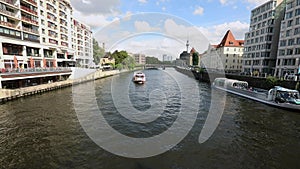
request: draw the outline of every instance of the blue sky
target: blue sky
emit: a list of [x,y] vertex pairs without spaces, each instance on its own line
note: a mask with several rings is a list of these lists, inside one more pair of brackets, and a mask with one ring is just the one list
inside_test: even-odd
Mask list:
[[[177,53],[185,49],[185,42],[188,37],[191,42],[191,47],[197,48],[196,50],[201,51],[206,48],[207,43],[214,44],[219,43],[228,29],[231,30],[237,39],[244,39],[244,34],[249,30],[250,10],[268,0],[175,0],[86,0],[70,0],[74,10],[74,16],[81,21],[90,25],[98,42],[106,44],[108,50],[122,49],[135,53],[141,51],[145,51],[149,49],[158,49],[178,55]],[[149,32],[154,32],[153,37],[149,36]],[[178,38],[182,43],[178,45]],[[200,34],[204,35],[207,38],[203,38]],[[146,16],[140,13],[148,13]],[[159,33],[166,36],[158,36]],[[175,48],[178,50],[171,52]]]

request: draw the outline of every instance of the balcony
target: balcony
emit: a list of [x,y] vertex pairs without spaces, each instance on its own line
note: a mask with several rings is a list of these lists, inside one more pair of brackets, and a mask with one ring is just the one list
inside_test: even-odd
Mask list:
[[36,2],[33,0],[22,0],[29,3],[35,6],[37,6],[37,2]]
[[13,24],[9,22],[0,21],[0,25],[1,25],[12,28],[16,28],[16,25]]
[[14,1],[12,0],[2,0],[5,2],[11,5],[15,6]]
[[55,14],[56,14],[56,9],[48,6],[47,7],[46,9],[51,12]]
[[48,36],[55,38],[59,37],[55,34],[50,34],[49,32]]
[[51,20],[56,22],[57,20],[58,19],[49,15],[47,15],[47,18]]
[[29,28],[23,27],[23,30],[31,33],[38,34],[40,33],[36,30]]
[[22,17],[22,21],[24,21],[28,22],[32,24],[38,25],[38,22],[30,19],[26,17],[22,16],[21,19]]
[[35,15],[39,14],[35,11],[33,10],[31,10],[31,9],[24,6],[21,6],[21,9]]
[[64,46],[68,46],[68,43],[64,42],[61,42],[61,45]]
[[4,13],[5,14],[13,17],[16,18],[15,15],[15,13],[11,12],[8,11],[0,8],[0,13]]

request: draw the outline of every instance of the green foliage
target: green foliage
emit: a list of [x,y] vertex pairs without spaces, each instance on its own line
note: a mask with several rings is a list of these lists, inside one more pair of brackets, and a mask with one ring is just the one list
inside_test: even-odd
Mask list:
[[116,69],[121,70],[123,69],[123,65],[120,63],[118,64],[116,64],[115,67]]
[[278,79],[277,78],[272,76],[268,76],[266,79],[266,83],[271,86],[273,87],[273,86],[277,85]]
[[102,58],[105,54],[105,53],[104,49],[100,47],[97,41],[93,38],[93,54],[94,62],[97,66],[100,62],[101,56]]
[[147,55],[146,60],[146,64],[161,64],[161,62],[162,61],[158,60],[158,58],[154,57],[148,57]]
[[192,64],[194,65],[198,65],[199,61],[199,55],[196,51],[194,54],[193,52],[192,59]]
[[135,68],[135,59],[132,58],[132,57],[128,57],[124,59],[122,63],[124,67],[125,68],[131,70]]
[[114,51],[111,55],[115,60],[115,63],[116,65],[122,63],[124,59],[125,59],[130,56],[128,54],[126,51],[119,51],[118,50]]

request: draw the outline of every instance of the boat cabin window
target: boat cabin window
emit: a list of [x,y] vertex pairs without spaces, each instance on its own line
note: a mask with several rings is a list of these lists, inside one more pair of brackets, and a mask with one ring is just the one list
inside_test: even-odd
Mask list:
[[232,86],[236,88],[246,89],[248,87],[248,83],[240,82],[234,82]]
[[292,92],[282,91],[278,91],[277,93],[277,97],[280,97],[286,99],[288,98],[299,99],[299,93],[297,92]]

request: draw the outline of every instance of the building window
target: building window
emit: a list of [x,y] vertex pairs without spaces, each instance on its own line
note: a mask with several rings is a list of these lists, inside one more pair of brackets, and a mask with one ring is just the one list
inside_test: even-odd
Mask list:
[[3,55],[12,55],[23,56],[22,53],[23,49],[21,45],[11,44],[7,43],[3,43],[2,45],[3,51]]
[[296,16],[300,15],[300,9],[299,8],[295,10],[295,16]]
[[290,46],[294,45],[294,39],[289,39],[288,42],[288,46]]
[[285,54],[285,50],[279,50],[279,56],[284,56]]
[[44,38],[41,39],[43,40],[41,41],[46,42],[46,39]]
[[293,49],[287,49],[287,55],[293,55]]
[[291,32],[291,30],[287,30],[286,33],[286,37],[289,37]]
[[286,40],[281,40],[280,42],[280,46],[286,46]]
[[289,27],[293,25],[293,20],[289,20],[287,23],[287,27]]
[[291,2],[287,4],[286,7],[287,10],[292,8],[293,6],[293,2]]
[[289,19],[293,17],[293,11],[286,13],[286,18],[284,19]]

